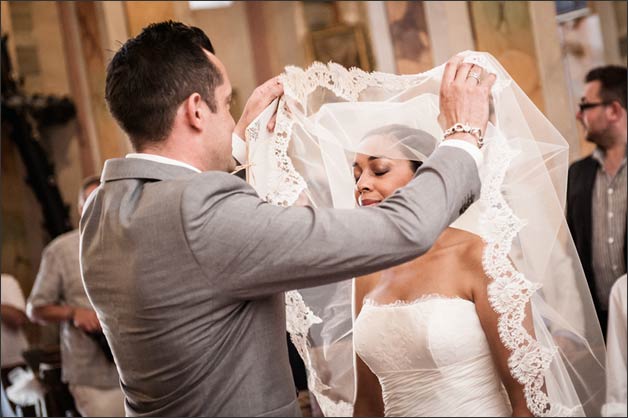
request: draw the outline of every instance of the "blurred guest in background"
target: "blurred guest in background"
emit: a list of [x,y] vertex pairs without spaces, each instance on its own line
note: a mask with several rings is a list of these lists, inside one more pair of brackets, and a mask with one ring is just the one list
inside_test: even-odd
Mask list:
[[9,378],[10,372],[17,368],[25,368],[26,364],[22,354],[28,347],[28,343],[24,333],[23,328],[29,321],[25,313],[25,300],[21,289],[17,281],[13,276],[6,274],[1,274],[1,346],[1,370],[2,392],[2,416],[12,416],[15,406],[6,398],[5,389],[9,387],[12,383]]
[[[103,336],[100,323],[86,295],[81,277],[79,259],[79,230],[74,230],[56,238],[44,250],[40,267],[32,292],[28,300],[27,311],[32,320],[42,323],[61,323],[62,380],[68,383],[78,410],[83,416],[124,416],[124,398],[120,386],[118,374]],[[87,198],[99,185],[99,177],[89,177],[83,181],[79,194],[78,210],[80,214]]]
[[627,91],[627,67],[613,66],[594,68],[587,74],[584,94],[579,105],[577,117],[584,127],[587,140],[597,145],[592,155],[574,163],[570,166],[567,195],[567,220],[589,284],[603,332],[607,330],[608,305],[610,290],[617,278],[626,272],[626,171],[627,113],[626,109]]
[[17,281],[13,276],[6,274],[1,274],[1,372],[3,387],[5,388],[11,385],[8,379],[8,374],[17,367],[22,367],[26,365],[22,353],[28,349],[28,343],[24,333],[23,328],[29,321],[25,313],[25,300],[21,289]]

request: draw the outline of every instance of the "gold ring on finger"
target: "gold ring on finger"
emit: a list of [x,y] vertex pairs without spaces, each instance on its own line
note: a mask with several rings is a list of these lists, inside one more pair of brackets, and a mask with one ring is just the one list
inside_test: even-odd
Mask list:
[[480,73],[478,72],[470,72],[467,78],[472,78],[476,79],[477,82],[480,83]]

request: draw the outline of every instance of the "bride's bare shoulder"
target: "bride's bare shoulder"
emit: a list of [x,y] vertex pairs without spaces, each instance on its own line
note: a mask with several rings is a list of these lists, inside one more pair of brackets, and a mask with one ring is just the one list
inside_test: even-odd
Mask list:
[[446,232],[447,235],[443,234],[443,238],[447,239],[448,245],[452,250],[450,256],[455,258],[467,268],[472,267],[481,267],[483,252],[484,252],[485,244],[483,240],[480,236],[464,230],[455,228],[448,228]]
[[470,232],[454,228],[450,228],[449,240],[455,244],[450,247],[451,249],[447,258],[455,270],[452,275],[463,293],[469,296],[474,294],[479,286],[486,286],[486,276],[482,262],[483,255],[486,245],[482,238]]

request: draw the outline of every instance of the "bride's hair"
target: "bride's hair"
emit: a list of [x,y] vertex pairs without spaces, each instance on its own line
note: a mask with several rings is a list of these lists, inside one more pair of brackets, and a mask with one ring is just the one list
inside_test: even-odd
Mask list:
[[390,139],[387,149],[397,149],[402,153],[403,157],[409,160],[415,172],[423,163],[423,157],[428,157],[435,149],[437,142],[436,138],[424,130],[412,128],[408,126],[400,124],[391,124],[385,126],[376,128],[366,133],[362,138],[358,147],[358,152],[360,149],[360,145],[364,144],[370,138],[377,136],[381,136]]

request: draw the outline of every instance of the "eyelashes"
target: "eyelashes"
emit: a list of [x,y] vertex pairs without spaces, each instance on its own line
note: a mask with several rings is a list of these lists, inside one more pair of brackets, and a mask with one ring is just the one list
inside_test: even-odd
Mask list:
[[[377,171],[373,170],[373,174],[377,177],[379,177],[383,176],[389,172],[391,170],[387,169],[384,169],[386,170],[379,170]],[[361,175],[354,175],[354,179],[355,183],[357,183],[362,175],[362,173],[359,174]]]

